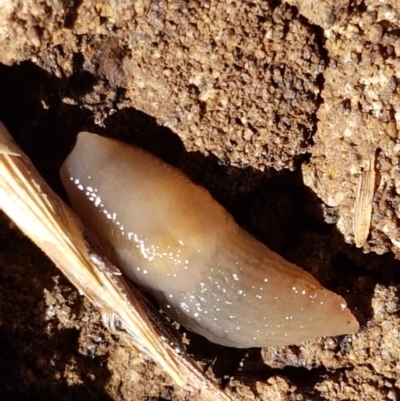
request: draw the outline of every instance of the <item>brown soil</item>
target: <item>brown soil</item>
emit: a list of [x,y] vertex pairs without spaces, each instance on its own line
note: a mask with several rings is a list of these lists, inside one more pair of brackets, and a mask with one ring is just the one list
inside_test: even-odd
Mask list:
[[[384,5],[373,2],[320,2],[320,9],[308,9],[301,1],[293,2],[299,9],[280,2],[233,3],[162,1],[89,1],[62,2],[46,0],[33,2],[12,1],[0,10],[0,39],[4,45],[0,55],[0,118],[55,191],[65,198],[57,170],[72,146],[77,132],[85,130],[106,134],[140,146],[182,169],[196,182],[206,187],[249,232],[291,261],[312,273],[328,288],[344,296],[362,326],[358,334],[346,337],[321,339],[299,346],[238,350],[217,346],[187,331],[189,355],[236,400],[396,400],[400,396],[398,373],[400,366],[398,296],[400,264],[395,258],[398,241],[398,124],[400,112],[397,67],[400,55],[398,45],[399,20],[395,0]],[[199,396],[180,390],[147,356],[127,346],[104,328],[98,311],[78,293],[43,254],[2,214],[0,220],[0,400],[196,400]],[[360,176],[371,151],[376,153],[377,176],[370,235],[362,247],[377,252],[366,254],[352,245],[353,208]]]

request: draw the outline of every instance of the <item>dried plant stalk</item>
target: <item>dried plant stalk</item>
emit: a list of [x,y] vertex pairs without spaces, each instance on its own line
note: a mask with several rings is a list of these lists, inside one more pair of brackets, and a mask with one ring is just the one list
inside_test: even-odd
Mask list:
[[364,170],[360,176],[357,194],[354,206],[353,229],[356,247],[361,248],[365,243],[369,234],[372,215],[373,200],[375,187],[375,178],[376,174],[375,169],[375,152],[371,152],[370,158],[367,162]]
[[71,282],[99,308],[102,313],[103,319],[109,328],[114,331],[118,329],[123,338],[146,353],[168,373],[177,385],[186,389],[199,392],[199,399],[231,400],[216,384],[202,374],[190,360],[175,339],[162,329],[162,324],[146,305],[141,296],[124,277],[117,268],[91,248],[85,238],[82,225],[73,212],[52,190],[39,174],[28,157],[20,149],[6,129],[0,121],[0,207],[34,243],[44,251]]

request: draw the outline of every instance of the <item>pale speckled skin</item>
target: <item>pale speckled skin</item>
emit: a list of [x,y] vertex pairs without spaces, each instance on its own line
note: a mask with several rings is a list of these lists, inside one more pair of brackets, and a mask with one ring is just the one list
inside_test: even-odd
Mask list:
[[208,191],[190,181],[183,173],[142,150],[115,140],[88,133],[80,133],[75,147],[62,166],[61,177],[73,206],[84,222],[107,246],[111,246],[113,257],[123,272],[135,282],[151,290],[164,310],[185,327],[202,335],[215,343],[240,348],[295,344],[322,336],[331,336],[356,332],[360,326],[347,307],[343,298],[323,288],[311,275],[285,260],[252,237],[237,225],[230,214],[212,198]]

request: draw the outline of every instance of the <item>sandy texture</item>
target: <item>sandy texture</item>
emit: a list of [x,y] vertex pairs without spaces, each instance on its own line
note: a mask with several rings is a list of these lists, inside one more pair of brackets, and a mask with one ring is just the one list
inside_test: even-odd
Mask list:
[[[366,235],[357,245],[367,250],[381,254],[390,250],[397,254],[400,241],[400,232],[398,226],[399,210],[399,168],[400,94],[398,85],[400,66],[400,44],[398,34],[400,23],[399,1],[367,1],[358,7],[353,6],[352,13],[342,18],[339,23],[325,24],[326,47],[330,60],[324,75],[325,84],[321,95],[324,101],[317,113],[318,122],[310,164],[304,166],[304,180],[327,205],[336,209],[339,216],[337,226],[348,242],[354,243],[358,225],[357,208],[363,195],[358,186],[365,186],[366,175],[376,171],[371,184],[373,190],[366,194],[366,204],[363,208],[364,218],[371,218]],[[320,18],[307,9],[307,13],[318,23]]]
[[[77,132],[83,129],[105,134],[139,145],[183,169],[190,177],[207,188],[233,214],[237,221],[264,243],[315,275],[326,287],[343,295],[363,327],[355,336],[318,340],[299,346],[240,351],[216,346],[187,332],[189,353],[208,376],[215,379],[236,400],[396,400],[399,396],[398,308],[399,264],[388,250],[398,255],[399,173],[399,91],[399,5],[397,1],[331,2],[289,1],[292,5],[276,2],[92,1],[0,1],[0,117],[52,187],[64,196],[57,171],[72,145]],[[40,399],[69,400],[175,400],[198,399],[197,395],[179,390],[163,372],[143,355],[127,347],[103,327],[98,312],[81,297],[41,253],[1,215],[0,222],[0,394],[1,400]],[[354,247],[354,225],[360,233],[358,242],[370,255]]]
[[[124,88],[126,97],[135,108],[156,117],[157,121],[178,133],[187,150],[217,155],[221,162],[242,166],[249,165],[263,169],[268,165],[277,168],[292,167],[296,158],[307,151],[313,129],[312,118],[316,111],[319,89],[318,78],[323,70],[320,46],[316,35],[309,26],[301,23],[294,10],[284,4],[276,7],[260,2],[250,4],[186,2],[182,0],[175,2],[154,2],[142,13],[137,14],[138,2],[131,8],[131,2],[85,1],[77,8],[63,7],[62,2],[47,3],[25,2],[21,11],[16,3],[15,9],[4,8],[0,19],[11,33],[6,41],[7,51],[1,56],[0,61],[7,64],[26,59],[35,59],[37,64],[61,76],[82,68],[107,81],[112,89]],[[10,19],[16,15],[16,21]]]

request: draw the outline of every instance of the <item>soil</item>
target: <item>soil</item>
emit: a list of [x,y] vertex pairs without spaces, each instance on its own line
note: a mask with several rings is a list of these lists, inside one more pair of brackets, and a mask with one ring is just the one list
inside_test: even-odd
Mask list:
[[[220,347],[180,328],[188,340],[187,351],[206,374],[213,379],[235,400],[397,400],[400,395],[399,307],[400,263],[396,258],[399,238],[398,219],[399,76],[399,17],[395,2],[320,2],[319,8],[308,7],[306,2],[254,2],[106,1],[42,1],[0,3],[0,118],[52,188],[66,199],[58,174],[62,162],[72,147],[77,133],[83,130],[104,134],[138,145],[176,166],[208,190],[251,234],[291,261],[313,274],[324,286],[342,295],[362,326],[356,335],[320,339],[296,346],[243,350]],[[99,312],[74,288],[44,254],[31,243],[6,216],[0,214],[0,399],[5,400],[196,400],[200,397],[177,387],[165,373],[145,355],[127,345],[103,326]],[[375,176],[369,235],[357,249],[354,244],[354,208],[358,195],[358,187],[372,153]]]

